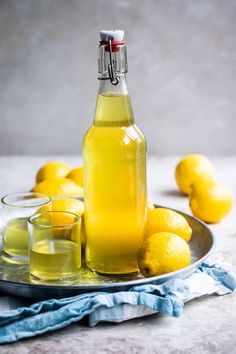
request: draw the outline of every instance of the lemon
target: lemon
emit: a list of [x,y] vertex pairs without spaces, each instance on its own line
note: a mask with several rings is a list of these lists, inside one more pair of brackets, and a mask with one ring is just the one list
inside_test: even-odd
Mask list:
[[[81,239],[81,220],[78,216],[78,214],[73,213],[65,211],[55,210],[51,213],[49,210],[45,210],[42,208],[37,212],[43,212],[39,216],[40,223],[48,227],[49,226],[54,228],[48,230],[48,234],[43,234],[45,237],[65,239],[74,241],[80,245]],[[48,213],[43,213],[45,211]]]
[[40,169],[37,173],[36,176],[36,184],[45,180],[49,180],[57,178],[62,178],[66,176],[69,172],[71,170],[71,166],[63,162],[59,161],[52,161],[47,163],[43,166]]
[[[77,199],[73,198],[62,198],[64,197],[61,198],[52,200],[50,210],[53,211],[61,211],[70,212],[78,215],[79,216],[83,215],[84,211],[84,203],[81,201]],[[39,212],[44,212],[48,210],[48,208],[47,207],[43,207],[41,208],[40,208]]]
[[172,233],[166,232],[159,232],[148,237],[144,242],[138,253],[138,263],[140,271],[145,277],[155,276],[172,272],[185,267],[189,265],[191,259],[189,246],[188,246],[187,242],[177,235]]
[[79,167],[73,169],[68,173],[66,177],[72,180],[79,185],[82,186],[84,185],[83,172],[83,166],[79,166]]
[[190,195],[189,200],[190,207],[192,211],[193,215],[206,222],[211,223],[217,223],[223,219],[231,210],[233,206],[233,196],[230,190],[225,186],[219,183],[215,182],[210,182],[208,183],[203,183],[195,184]]
[[197,154],[193,154],[191,155],[187,155],[180,161],[176,167],[175,174],[176,181],[179,188],[183,193],[188,194],[191,192],[191,188],[194,183],[198,183],[201,181],[210,181],[214,180],[215,174],[213,166],[209,160],[205,156]]
[[[81,217],[81,224],[82,222],[81,229],[81,241],[82,247],[85,247],[85,235],[83,227],[83,222],[84,204],[83,202],[77,199],[73,198],[62,198],[58,199],[55,199],[51,201],[50,210],[53,211],[63,211],[72,213],[77,215]],[[71,220],[71,215],[62,214],[53,215],[51,219],[52,223],[52,225],[56,226],[56,225],[60,226],[68,224]],[[42,213],[48,211],[48,207],[46,206],[47,207],[42,207],[38,212]]]
[[147,211],[147,220],[145,232],[145,237],[147,237],[158,232],[171,232],[176,234],[183,238],[186,242],[190,240],[192,234],[192,230],[187,221],[183,216],[176,212],[172,210],[163,208],[158,208]]
[[76,183],[69,179],[65,178],[60,178],[58,179],[50,180],[46,180],[39,183],[38,183],[33,187],[32,192],[36,192],[45,194],[51,197],[58,196],[73,196],[82,197],[83,195],[83,188],[77,185]]

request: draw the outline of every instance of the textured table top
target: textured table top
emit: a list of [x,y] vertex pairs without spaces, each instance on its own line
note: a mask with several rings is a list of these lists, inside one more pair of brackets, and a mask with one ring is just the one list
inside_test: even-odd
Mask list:
[[[0,353],[26,354],[31,353],[84,353],[88,354],[93,353],[182,353],[236,353],[236,294],[221,296],[204,297],[186,304],[182,316],[178,318],[173,318],[166,315],[158,314],[139,319],[129,321],[119,324],[101,324],[94,328],[90,328],[83,324],[74,324],[61,330],[1,347]],[[64,156],[34,157],[0,157],[0,194],[30,190],[34,183],[34,178],[36,170],[47,161],[55,159],[63,160],[74,166],[81,164],[81,158]],[[188,205],[188,199],[180,194],[177,189],[174,178],[174,169],[179,157],[170,157],[166,158],[150,157],[148,161],[148,187],[150,199],[156,203],[178,209],[190,213]],[[235,207],[231,214],[219,224],[210,226],[216,237],[217,244],[216,252],[221,252],[224,262],[231,264],[236,272],[236,221]],[[217,172],[218,180],[230,187],[236,199],[236,157],[216,157],[211,159]]]

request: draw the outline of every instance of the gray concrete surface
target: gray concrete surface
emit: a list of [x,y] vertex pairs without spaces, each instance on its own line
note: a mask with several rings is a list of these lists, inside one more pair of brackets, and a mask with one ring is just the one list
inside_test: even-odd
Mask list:
[[236,153],[236,102],[235,98],[236,84],[236,20],[236,0],[136,0],[118,0],[114,1],[96,0],[0,0],[0,154],[81,154],[82,136],[91,123],[95,105],[97,85],[97,47],[99,30],[106,28],[121,28],[125,30],[125,36],[128,47],[129,65],[129,85],[137,122],[147,136],[149,152],[160,155],[181,154],[195,151],[210,154],[226,155]]
[[[236,293],[230,295],[220,296],[210,296],[191,301],[185,305],[183,314],[178,318],[173,318],[166,315],[155,315],[118,324],[101,324],[94,328],[89,328],[84,324],[75,324],[61,330],[57,331],[9,345],[0,346],[0,354],[45,354],[50,353],[59,354],[74,354],[81,353],[92,354],[96,353],[143,354],[157,353],[166,354],[234,354],[236,350]],[[169,206],[190,213],[187,198],[178,193],[174,178],[174,168],[179,159],[178,157],[160,158],[150,157],[148,161],[148,186],[150,199],[159,204]],[[36,170],[49,159],[54,159],[56,156],[42,157],[0,157],[0,195],[10,192],[28,190],[32,187]],[[235,207],[231,214],[219,224],[210,226],[216,237],[217,244],[216,253],[221,254],[224,262],[229,264],[236,273],[236,222]],[[229,186],[236,199],[236,156],[230,158],[216,157],[212,159],[217,175],[218,180]],[[76,166],[81,162],[80,158],[59,156],[58,158]]]

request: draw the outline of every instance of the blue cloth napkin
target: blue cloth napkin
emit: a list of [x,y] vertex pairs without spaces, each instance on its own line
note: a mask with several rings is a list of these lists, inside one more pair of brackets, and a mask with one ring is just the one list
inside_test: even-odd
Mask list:
[[120,322],[133,318],[140,317],[159,312],[165,314],[177,317],[181,315],[185,302],[197,297],[208,294],[216,294],[221,295],[233,292],[236,287],[236,278],[230,269],[220,264],[214,263],[209,260],[204,263],[188,278],[183,280],[179,279],[174,279],[160,285],[142,285],[132,287],[129,291],[113,293],[99,292],[89,293],[59,300],[55,299],[41,301],[25,307],[25,302],[16,297],[5,296],[0,298],[0,343],[8,343],[16,341],[20,339],[33,336],[64,327],[74,322],[78,322],[86,316],[88,316],[89,326],[94,326],[101,321]]

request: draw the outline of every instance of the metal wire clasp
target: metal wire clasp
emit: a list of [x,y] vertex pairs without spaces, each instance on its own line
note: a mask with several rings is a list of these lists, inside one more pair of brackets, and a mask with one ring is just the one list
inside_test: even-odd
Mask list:
[[108,68],[109,78],[112,85],[117,85],[119,82],[119,77],[115,76],[114,71],[114,69],[112,59],[112,43],[113,37],[111,36],[108,37],[109,48],[109,52],[110,64],[109,63]]

